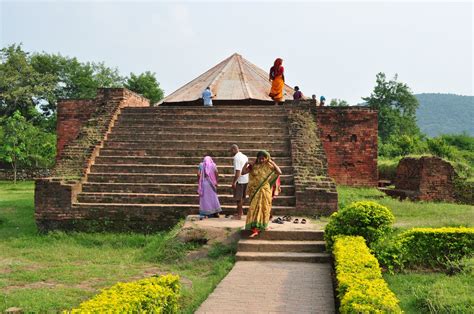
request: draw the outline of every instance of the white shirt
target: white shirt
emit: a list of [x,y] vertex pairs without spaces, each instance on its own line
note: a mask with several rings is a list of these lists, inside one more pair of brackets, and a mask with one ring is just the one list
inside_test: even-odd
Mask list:
[[[235,176],[235,172],[238,170],[242,171],[242,169],[245,164],[248,160],[247,156],[240,152],[238,152],[233,158],[233,162],[234,174]],[[237,182],[240,184],[247,184],[249,181],[249,176],[247,173],[246,175],[242,175],[238,178]]]

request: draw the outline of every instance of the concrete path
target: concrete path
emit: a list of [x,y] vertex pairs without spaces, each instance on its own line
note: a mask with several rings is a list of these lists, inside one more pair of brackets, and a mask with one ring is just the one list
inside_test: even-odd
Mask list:
[[234,267],[197,311],[196,313],[335,313],[335,308],[330,264],[324,263],[280,262],[242,261],[236,263]]

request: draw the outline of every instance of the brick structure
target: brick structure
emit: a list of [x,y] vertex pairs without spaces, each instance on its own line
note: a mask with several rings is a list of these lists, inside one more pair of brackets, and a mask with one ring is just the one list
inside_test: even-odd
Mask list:
[[316,118],[320,133],[321,141],[327,156],[329,176],[335,180],[337,184],[353,186],[377,186],[378,179],[377,170],[377,151],[378,127],[377,112],[366,107],[316,107]]
[[61,155],[63,148],[73,140],[76,139],[83,124],[88,121],[92,114],[96,109],[97,105],[95,99],[87,100],[62,100],[58,102],[57,113],[57,158]]
[[[72,206],[82,188],[82,182],[87,179],[86,175],[89,171],[101,146],[102,146],[122,109],[126,107],[150,107],[149,101],[145,98],[128,90],[122,88],[98,89],[97,97],[93,100],[71,100],[60,102],[58,110],[58,130],[57,145],[59,146],[56,165],[53,170],[54,177],[37,179],[35,183],[35,217],[39,230],[44,231],[54,229],[70,230],[79,228],[74,228],[75,218],[84,216],[83,212],[73,210]],[[72,121],[62,117],[63,112]],[[90,229],[88,225],[85,229]]]
[[395,189],[381,189],[389,195],[401,198],[409,198],[413,200],[436,201],[444,201],[455,202],[455,190],[454,181],[457,177],[454,169],[450,163],[438,157],[426,156],[420,158],[406,157],[399,162],[395,179]]
[[296,193],[296,207],[299,213],[310,215],[327,215],[337,210],[338,201],[338,197],[334,180],[329,177],[326,156],[321,144],[318,127],[315,121],[315,107],[302,104],[298,106],[289,106],[287,111],[289,122],[289,129],[291,141],[291,153],[294,172],[294,176]]

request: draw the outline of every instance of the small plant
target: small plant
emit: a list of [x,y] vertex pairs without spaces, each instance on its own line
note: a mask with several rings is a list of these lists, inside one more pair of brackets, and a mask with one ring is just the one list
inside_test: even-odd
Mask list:
[[394,221],[394,217],[390,209],[375,202],[367,201],[353,202],[339,211],[331,215],[330,220],[325,229],[325,238],[328,248],[331,249],[336,235],[358,235],[364,237],[364,238],[369,246],[391,231],[391,226]]

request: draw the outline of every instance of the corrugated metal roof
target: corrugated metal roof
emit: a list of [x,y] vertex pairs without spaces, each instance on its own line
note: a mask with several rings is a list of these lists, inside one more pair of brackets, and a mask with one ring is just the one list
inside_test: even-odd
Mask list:
[[[225,101],[231,102],[235,101],[248,100],[267,101],[272,102],[272,99],[268,96],[271,86],[268,73],[250,62],[237,53],[235,53],[229,57],[163,99],[159,104],[179,105],[179,103],[187,103],[199,101],[202,93],[206,87],[210,86],[212,92],[215,96],[213,99],[214,102],[225,104]],[[290,86],[286,85],[284,89],[285,99],[292,99],[293,90]]]

